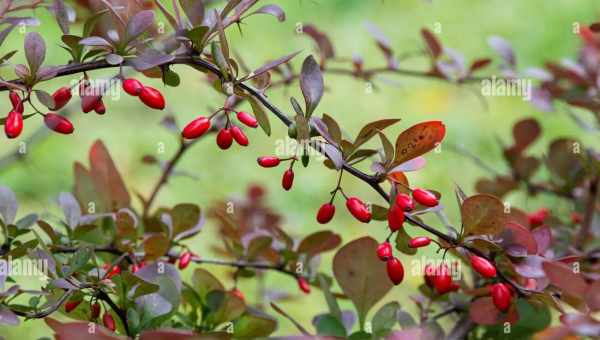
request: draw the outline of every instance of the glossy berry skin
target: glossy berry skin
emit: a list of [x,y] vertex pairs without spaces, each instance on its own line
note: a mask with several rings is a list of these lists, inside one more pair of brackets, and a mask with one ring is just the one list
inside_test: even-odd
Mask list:
[[262,157],[258,157],[257,162],[260,166],[266,168],[270,168],[278,166],[280,164],[280,160],[278,157],[274,156],[260,156]]
[[490,286],[490,291],[492,298],[494,304],[499,311],[505,312],[509,309],[511,302],[511,292],[507,285],[503,283],[497,283]]
[[237,118],[240,122],[249,127],[255,128],[258,126],[258,122],[255,117],[248,113],[243,111],[239,111],[238,113],[237,111]]
[[165,102],[164,98],[160,92],[156,88],[146,86],[140,91],[139,96],[140,100],[146,105],[151,108],[161,110],[165,108]]
[[101,115],[105,114],[106,110],[106,109],[102,100],[100,100],[95,107],[94,110],[97,114]]
[[68,314],[69,313],[75,309],[82,301],[83,300],[77,300],[75,301],[67,301],[65,304],[65,310]]
[[437,197],[431,192],[423,189],[417,188],[412,191],[412,196],[415,201],[420,204],[427,207],[433,207],[439,204]]
[[209,119],[203,116],[200,116],[187,124],[184,128],[182,132],[182,136],[187,139],[193,139],[197,138],[201,136],[209,130],[211,126],[211,123]]
[[496,268],[491,262],[484,258],[479,256],[473,255],[470,259],[471,267],[477,272],[484,278],[491,278],[496,277],[497,271],[496,273]]
[[52,130],[61,134],[70,134],[74,132],[74,128],[71,122],[66,118],[60,115],[52,113],[47,113],[44,118],[44,122],[47,127]]
[[395,205],[393,205],[388,211],[388,217],[387,215],[389,230],[395,231],[399,230],[403,225],[405,218],[404,211],[399,207]]
[[81,100],[81,104],[82,110],[84,113],[88,113],[95,109],[98,105],[101,102],[102,98],[101,96],[97,96],[85,95],[87,96],[82,96]]
[[412,211],[414,209],[415,205],[415,204],[412,198],[408,195],[404,193],[400,193],[396,196],[395,200],[395,204],[401,209],[406,212]]
[[117,265],[111,266],[113,267],[109,269],[110,265],[109,264],[105,264],[104,267],[106,271],[105,277],[108,279],[110,279],[115,276],[120,274],[121,272],[121,270],[119,266]]
[[426,285],[430,287],[430,288],[434,288],[434,281],[436,270],[435,266],[431,264],[427,264],[424,268],[424,278]]
[[97,302],[95,302],[91,307],[91,319],[96,319],[100,316],[101,308],[100,304]]
[[21,99],[18,93],[14,91],[10,91],[9,96],[9,98],[13,107],[13,110],[22,113],[24,112],[24,107]]
[[4,126],[4,130],[7,137],[11,139],[16,138],[20,135],[23,129],[23,118],[21,113],[13,109],[8,115],[5,122]]
[[546,208],[541,208],[536,211],[527,215],[529,224],[530,224],[532,228],[535,228],[540,226],[543,225],[546,218],[550,213],[550,210]]
[[193,254],[190,252],[184,252],[179,258],[178,268],[181,270],[187,268],[191,261]]
[[333,217],[335,213],[335,206],[330,203],[326,203],[322,205],[318,211],[316,219],[317,219],[318,223],[323,224],[325,224],[329,222]]
[[220,149],[224,150],[229,149],[233,142],[233,138],[231,133],[229,129],[221,129],[217,135],[216,140],[216,142]]
[[284,173],[282,179],[282,186],[284,190],[289,191],[291,188],[293,184],[294,177],[294,173],[292,169],[287,169]]
[[386,241],[378,245],[377,250],[377,255],[379,259],[383,261],[387,261],[388,259],[392,258],[393,254],[392,251],[392,247],[390,243]]
[[371,219],[371,213],[366,206],[359,198],[355,197],[349,197],[346,202],[346,206],[348,210],[355,218],[361,222],[365,223],[369,223]]
[[297,281],[299,286],[300,290],[306,294],[309,294],[310,292],[310,286],[307,280],[303,277],[298,277]]
[[66,86],[60,88],[54,92],[52,96],[55,104],[53,110],[58,110],[62,108],[69,102],[72,97],[71,87],[66,87]]
[[417,248],[424,247],[430,244],[431,243],[431,239],[428,237],[416,237],[414,238],[413,238],[409,241],[408,246],[411,248]]
[[249,145],[249,141],[247,137],[244,133],[240,128],[236,126],[232,126],[230,129],[234,140],[240,145],[243,146],[247,146]]
[[387,261],[387,263],[386,267],[388,276],[394,285],[397,285],[401,283],[403,279],[404,275],[404,269],[402,264],[400,260],[394,257]]
[[106,312],[103,315],[102,319],[103,321],[103,325],[108,329],[115,332],[116,326],[114,319],[110,313]]
[[123,90],[127,93],[132,96],[139,96],[142,91],[144,87],[142,83],[136,79],[130,78],[123,80],[122,85]]
[[434,287],[438,294],[444,294],[448,292],[452,289],[452,278],[449,271],[448,267],[443,263],[436,271],[433,279],[433,283]]

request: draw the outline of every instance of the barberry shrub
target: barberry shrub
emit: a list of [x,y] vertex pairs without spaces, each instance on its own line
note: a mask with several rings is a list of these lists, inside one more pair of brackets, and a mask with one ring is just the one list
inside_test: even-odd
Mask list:
[[[0,63],[13,69],[18,79],[0,81],[6,116],[0,120],[7,138],[18,139],[37,133],[30,128],[32,120],[43,120],[43,129],[75,139],[78,125],[90,124],[78,116],[92,112],[110,119],[111,105],[103,100],[112,91],[121,89],[145,110],[168,111],[169,97],[147,83],[146,78],[158,78],[169,88],[182,85],[176,64],[201,72],[224,101],[185,124],[168,112],[163,121],[180,146],[167,162],[146,154],[141,162],[161,168],[160,176],[147,196],[127,183],[103,142],[98,139],[89,150],[88,161],[73,165],[73,189],[59,194],[56,201],[63,216],[22,211],[10,186],[0,186],[1,265],[0,278],[0,323],[17,327],[30,319],[43,319],[57,339],[197,339],[262,338],[278,334],[278,323],[289,321],[302,337],[321,336],[358,339],[422,339],[554,338],[600,336],[599,223],[600,152],[572,137],[555,139],[541,157],[527,151],[542,133],[539,121],[528,117],[513,125],[513,141],[501,150],[508,166],[506,174],[491,168],[492,176],[476,182],[477,193],[468,194],[458,186],[451,194],[411,184],[411,173],[425,167],[425,154],[440,148],[448,132],[443,122],[436,120],[418,122],[394,137],[386,130],[400,121],[399,117],[381,118],[366,124],[355,135],[342,128],[334,115],[319,111],[329,72],[371,82],[380,73],[419,76],[461,85],[490,79],[480,73],[494,64],[491,58],[475,58],[470,64],[456,51],[445,47],[431,30],[422,28],[423,54],[430,67],[422,71],[401,69],[389,40],[372,23],[368,27],[385,59],[384,67],[367,68],[361,57],[337,58],[331,38],[312,24],[302,24],[302,32],[318,46],[315,55],[296,51],[251,70],[227,38],[246,25],[248,17],[263,14],[284,22],[286,15],[280,6],[257,0],[206,1],[202,0],[152,1],[36,1],[5,1],[0,8],[0,46],[13,29],[38,21],[33,17],[23,17],[25,11],[47,9],[53,14],[62,32],[59,44],[64,52],[64,66],[45,65],[46,48],[61,50],[34,31],[25,33],[22,50],[1,53]],[[239,168],[260,166],[281,180],[282,193],[296,189],[295,176],[308,176],[308,163],[320,162],[338,175],[322,201],[315,201],[313,222],[322,231],[300,236],[283,228],[282,215],[269,206],[266,192],[260,185],[250,185],[245,196],[231,201],[216,201],[205,209],[188,202],[157,206],[157,197],[195,143],[212,138],[223,152],[254,152],[246,131],[260,128],[268,138],[276,127],[271,120],[277,120],[299,147],[292,155],[257,155],[257,164],[238,164]],[[550,64],[535,73],[540,78],[534,94],[536,104],[550,110],[557,101],[591,111],[597,118],[598,69],[600,64],[600,23],[581,27],[582,48],[578,64]],[[501,199],[517,189],[531,196],[549,194],[573,208],[566,217],[549,206],[528,213]],[[277,303],[287,296],[302,300],[305,294],[319,294],[325,303],[311,325],[303,324]],[[237,288],[239,280],[256,280],[260,288],[270,271],[286,276],[292,288],[283,296],[262,291],[256,296]],[[515,54],[506,40],[492,36],[490,46],[500,54],[499,73],[503,81],[519,80]],[[393,289],[400,289],[415,269],[422,284],[409,297],[420,313],[411,316],[404,301],[379,302]],[[366,236],[344,241],[334,227],[341,213],[365,227]],[[208,219],[216,225],[218,237],[207,254],[190,249]],[[38,289],[24,289],[19,281],[16,264],[33,263],[27,270],[43,279]],[[289,97],[289,104],[272,102],[267,95],[279,87],[298,87],[303,98]],[[346,191],[345,185],[353,176],[373,191],[369,197]],[[407,261],[425,247],[437,248],[436,257],[418,265]],[[107,86],[99,86],[91,71],[102,69],[115,70]],[[444,213],[445,205],[458,204],[460,219],[451,222]],[[332,267],[320,266],[320,256],[331,252]],[[229,267],[231,275],[222,276],[211,270],[216,266]],[[466,150],[454,148],[488,169],[482,160]],[[76,77],[74,83],[48,88],[68,76]],[[387,238],[375,239],[372,228],[386,229]],[[424,222],[427,215],[439,217],[439,226]],[[28,64],[10,64],[20,54]],[[329,66],[340,59],[345,68]],[[218,172],[218,164],[206,168]]]

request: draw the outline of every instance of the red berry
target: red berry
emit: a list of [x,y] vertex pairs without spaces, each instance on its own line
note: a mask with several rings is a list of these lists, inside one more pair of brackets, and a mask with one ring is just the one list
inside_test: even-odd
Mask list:
[[165,102],[164,98],[160,92],[156,88],[145,86],[147,87],[143,87],[139,94],[140,100],[149,107],[152,108],[161,110],[165,108]]
[[412,198],[408,195],[404,193],[400,193],[396,196],[395,200],[395,204],[399,207],[404,211],[408,212],[414,209],[415,204]]
[[286,191],[290,190],[293,184],[294,177],[294,173],[292,169],[287,169],[284,173],[282,179],[282,186]]
[[437,268],[433,280],[433,284],[438,294],[444,294],[448,292],[452,289],[452,278],[448,268],[444,263]]
[[178,268],[181,270],[185,269],[189,264],[192,258],[192,254],[193,255],[191,252],[184,252],[179,258]]
[[534,228],[540,226],[543,224],[546,218],[549,214],[550,213],[549,209],[545,208],[541,208],[536,211],[527,215],[529,223],[533,229]]
[[75,301],[67,301],[65,304],[65,310],[68,314],[69,313],[75,309],[82,301],[83,300],[77,300]]
[[139,96],[142,91],[144,87],[142,83],[136,79],[130,78],[128,79],[123,80],[122,86],[124,91],[130,95],[135,96]]
[[274,156],[260,156],[262,157],[258,157],[257,161],[260,166],[262,167],[269,168],[278,166],[280,164],[280,160],[278,157]]
[[187,124],[184,128],[182,132],[182,136],[187,139],[193,139],[197,138],[201,136],[209,130],[211,126],[211,123],[209,119],[203,116],[199,116],[199,117],[193,120]]
[[249,145],[249,141],[247,137],[240,128],[236,126],[232,126],[230,129],[232,135],[234,139],[239,145],[243,146],[247,146]]
[[237,297],[243,301],[245,301],[245,297],[243,293],[238,289],[237,288],[233,288],[230,293]]
[[323,224],[325,224],[329,222],[333,217],[335,213],[335,207],[333,204],[329,203],[324,203],[320,208],[317,214],[317,219],[318,223]]
[[229,148],[232,144],[233,140],[233,138],[229,129],[221,129],[217,135],[216,140],[217,144],[221,149],[225,150]]
[[418,203],[427,207],[433,207],[437,205],[438,205],[438,200],[436,196],[431,192],[423,189],[417,188],[412,191],[412,196],[414,200]]
[[58,110],[62,108],[69,102],[72,97],[71,87],[66,87],[66,86],[60,88],[54,92],[52,96],[55,104],[53,110]]
[[308,294],[310,293],[310,286],[308,282],[304,277],[300,276],[297,280],[300,290],[305,293]]
[[47,127],[52,130],[59,133],[64,134],[69,134],[73,133],[74,129],[73,125],[68,119],[60,115],[52,113],[47,113],[44,118],[44,122]]
[[110,313],[109,312],[105,312],[103,315],[102,320],[103,318],[103,325],[108,329],[115,332],[116,326],[114,319]]
[[377,250],[377,255],[380,260],[385,261],[386,261],[391,258],[393,254],[392,252],[392,248],[390,243],[386,241],[378,245]]
[[119,266],[117,265],[110,267],[110,264],[106,263],[103,266],[103,267],[106,271],[105,278],[110,279],[115,276],[120,274],[121,272],[121,270]]
[[579,224],[583,221],[583,217],[580,213],[576,212],[572,212],[571,215],[571,222],[574,224]]
[[100,100],[95,107],[94,110],[97,114],[103,115],[106,111],[106,109],[102,100]]
[[427,264],[424,268],[424,278],[426,285],[433,289],[434,286],[434,281],[436,269],[434,265],[430,264]]
[[237,119],[242,123],[250,127],[255,128],[259,125],[255,117],[248,113],[243,111],[239,111],[238,113],[237,111]]
[[17,137],[21,134],[23,127],[23,118],[21,113],[13,109],[8,115],[5,122],[4,126],[4,130],[7,137],[12,139]]
[[13,107],[13,110],[18,112],[23,113],[24,109],[24,107],[21,99],[18,93],[14,91],[10,91],[9,96],[9,98]]
[[365,223],[369,223],[371,219],[371,213],[366,206],[359,198],[355,197],[349,197],[346,202],[346,206],[349,211],[355,218],[361,222]]
[[139,271],[140,267],[139,264],[132,264],[130,270],[133,273],[137,273],[135,272]]
[[95,302],[91,307],[91,319],[95,319],[99,317],[101,311],[101,307],[99,303],[97,302]]
[[503,283],[497,283],[490,286],[490,290],[494,305],[501,311],[505,312],[509,309],[511,302],[511,292],[507,285]]
[[396,285],[400,284],[402,282],[404,275],[404,269],[402,264],[399,259],[398,259],[394,257],[387,261],[387,272],[388,276],[392,282]]
[[484,258],[476,255],[472,255],[470,259],[471,264],[472,268],[485,278],[491,278],[496,277],[496,268],[491,262]]
[[411,239],[408,244],[410,248],[417,248],[424,247],[430,244],[431,243],[431,239],[428,237],[422,236],[424,237],[416,237]]
[[405,217],[404,212],[400,207],[393,205],[388,211],[388,224],[389,228],[393,231],[397,231],[398,230],[402,227],[405,220]]

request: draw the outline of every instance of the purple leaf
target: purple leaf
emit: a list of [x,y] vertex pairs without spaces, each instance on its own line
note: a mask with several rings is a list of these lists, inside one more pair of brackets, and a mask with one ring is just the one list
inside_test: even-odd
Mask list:
[[68,226],[72,229],[76,227],[79,223],[81,216],[81,208],[79,204],[75,198],[71,193],[65,192],[59,193],[58,202],[62,209]]
[[18,204],[14,192],[9,188],[4,186],[0,186],[0,214],[2,217],[5,225],[12,224],[14,221],[18,207]]
[[289,62],[292,59],[298,54],[301,52],[299,51],[280,58],[276,60],[270,62],[260,67],[247,76],[245,80],[247,80],[255,78],[277,67],[282,64]]
[[335,56],[335,52],[333,46],[331,42],[326,34],[320,31],[313,25],[308,24],[303,26],[302,33],[306,34],[312,38],[317,44],[323,60],[326,59],[332,58]]
[[492,49],[494,49],[511,68],[515,66],[516,62],[514,52],[511,45],[504,39],[498,36],[493,36],[488,39],[488,43]]
[[515,264],[515,268],[516,272],[523,276],[523,277],[536,279],[545,277],[546,275],[543,269],[542,264],[546,261],[543,257],[536,255],[531,255],[526,257],[522,260]]
[[405,162],[395,167],[389,171],[389,173],[398,172],[406,172],[417,171],[425,167],[426,163],[426,159],[421,156],[419,156],[415,158]]
[[97,46],[112,47],[112,45],[110,42],[103,38],[98,36],[92,36],[80,40],[79,43],[80,45],[91,46]]
[[300,78],[300,85],[306,104],[306,116],[309,117],[320,102],[324,89],[324,83],[322,73],[319,65],[312,56],[308,56],[303,63]]
[[394,69],[398,68],[398,62],[393,56],[393,51],[389,40],[379,28],[370,22],[366,22],[365,26],[367,30],[373,36],[377,43],[378,48],[382,51],[387,61],[389,68]]
[[129,41],[134,39],[146,31],[149,27],[153,25],[154,21],[154,12],[151,10],[145,10],[139,12],[130,19],[127,25],[127,32]]
[[50,8],[56,18],[57,22],[61,29],[64,35],[69,33],[69,15],[67,9],[63,0],[55,0],[53,4]]
[[15,326],[19,324],[19,320],[16,314],[13,313],[8,307],[4,306],[0,306],[0,324],[10,325],[11,326]]
[[333,163],[336,169],[340,169],[343,167],[344,161],[342,153],[334,146],[330,144],[325,143],[321,143],[319,146],[321,149]]
[[281,22],[285,21],[286,15],[285,17],[285,12],[278,6],[273,4],[263,6],[251,14],[269,14],[274,16],[279,20],[277,21]]
[[36,32],[31,32],[26,35],[24,45],[26,57],[32,74],[37,72],[38,68],[42,65],[45,58],[46,48],[45,43],[42,37]]
[[552,242],[552,234],[550,228],[547,226],[543,226],[537,228],[532,231],[532,234],[537,244],[537,250],[538,254],[544,254],[550,246]]
[[200,0],[180,0],[179,2],[192,26],[195,27],[201,25],[204,19],[205,11],[204,1]]
[[157,50],[153,49],[146,49],[141,55],[131,61],[132,66],[139,71],[144,71],[160,65],[166,64],[174,59],[174,56],[166,54]]

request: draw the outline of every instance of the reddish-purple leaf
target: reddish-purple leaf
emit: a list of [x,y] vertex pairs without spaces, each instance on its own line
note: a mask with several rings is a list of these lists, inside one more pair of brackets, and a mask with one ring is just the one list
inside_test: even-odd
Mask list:
[[134,39],[146,31],[147,29],[153,25],[154,21],[154,12],[151,10],[144,10],[139,12],[129,19],[127,26],[127,32],[129,41]]
[[191,24],[193,28],[194,27],[201,25],[203,21],[205,14],[205,6],[203,0],[178,0],[183,10]]
[[251,14],[267,14],[275,16],[279,22],[284,22],[286,17],[285,13],[282,8],[277,5],[271,4],[263,6]]
[[426,28],[422,28],[424,29],[421,29],[421,33],[422,37],[426,44],[430,53],[434,59],[436,59],[441,55],[443,50],[442,46],[438,40],[431,31]]
[[319,64],[314,59],[312,56],[308,56],[303,63],[300,78],[300,85],[306,104],[306,116],[309,117],[320,102],[324,89],[324,83],[323,78]]
[[41,35],[36,32],[30,32],[26,34],[24,46],[26,57],[32,74],[35,74],[40,66],[42,65],[45,58],[46,48],[45,43]]
[[510,44],[504,39],[498,36],[493,36],[488,39],[488,43],[492,49],[494,49],[504,60],[509,66],[514,67],[516,62],[514,53],[512,48]]
[[572,296],[582,298],[587,290],[588,286],[581,274],[575,271],[576,267],[565,264],[564,263],[548,261],[542,264],[544,270],[551,284],[561,289],[566,293]]

